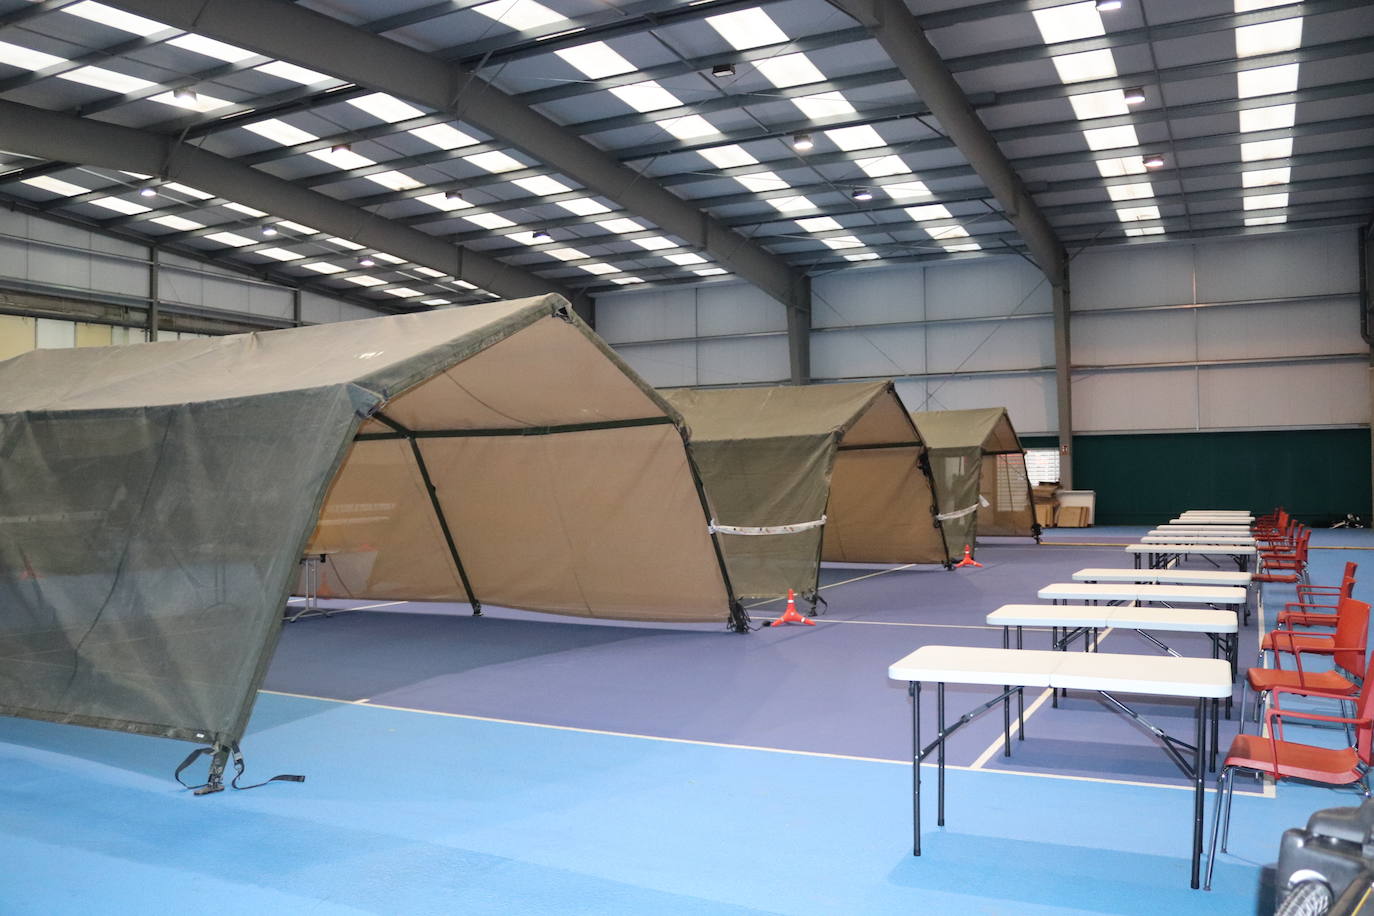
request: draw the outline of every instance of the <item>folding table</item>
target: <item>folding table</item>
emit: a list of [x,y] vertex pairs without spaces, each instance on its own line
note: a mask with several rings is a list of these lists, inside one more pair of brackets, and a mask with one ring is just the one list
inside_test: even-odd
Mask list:
[[1147,544],[1141,543],[1128,545],[1123,549],[1134,556],[1135,564],[1139,568],[1142,556],[1148,557],[1148,567],[1152,569],[1168,567],[1175,562],[1192,555],[1208,557],[1215,556],[1228,556],[1236,563],[1238,571],[1248,571],[1250,559],[1257,554],[1255,546],[1240,545],[1189,544],[1176,542],[1168,544]]
[[1191,533],[1175,534],[1169,531],[1164,531],[1163,535],[1152,532],[1141,538],[1141,543],[1150,544],[1219,544],[1239,546],[1254,546],[1256,542],[1254,537],[1246,535],[1240,536],[1225,534],[1197,534]]
[[[913,855],[921,855],[921,762],[934,751],[938,758],[938,825],[944,826],[945,744],[951,733],[1000,701],[1004,707],[1004,755],[1011,756],[1009,701],[1012,692],[1020,695],[1024,687],[1068,688],[1095,691],[1159,735],[1167,753],[1194,783],[1191,870],[1191,887],[1198,889],[1203,829],[1205,760],[1207,756],[1206,701],[1230,696],[1232,685],[1228,666],[1221,660],[931,645],[918,649],[889,666],[889,678],[907,682],[912,701],[913,769]],[[1110,694],[1121,692],[1195,699],[1195,737],[1192,745],[1170,736]],[[1002,692],[945,728],[945,688],[946,683],[1000,687]],[[937,694],[937,733],[934,741],[923,747],[921,741],[920,691],[922,682],[935,682]]]

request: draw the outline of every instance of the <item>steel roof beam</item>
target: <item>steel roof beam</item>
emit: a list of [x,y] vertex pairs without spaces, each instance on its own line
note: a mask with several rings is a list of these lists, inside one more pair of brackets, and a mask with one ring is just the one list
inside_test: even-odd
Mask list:
[[470,250],[459,248],[425,233],[383,220],[368,212],[208,152],[174,138],[0,100],[0,134],[4,147],[26,155],[150,174],[177,181],[389,253],[467,281],[506,297],[516,298],[556,291],[573,296],[553,283]]

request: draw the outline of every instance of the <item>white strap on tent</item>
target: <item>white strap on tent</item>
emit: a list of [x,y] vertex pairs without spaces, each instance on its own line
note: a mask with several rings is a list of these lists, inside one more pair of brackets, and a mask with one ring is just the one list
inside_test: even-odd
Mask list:
[[941,521],[961,518],[979,510],[979,504],[975,503],[974,505],[952,512],[939,514],[935,517]]
[[798,533],[822,526],[826,523],[827,517],[823,515],[820,519],[801,523],[786,525],[756,527],[721,525],[713,520],[709,526],[709,533],[752,536],[767,535],[778,535]]

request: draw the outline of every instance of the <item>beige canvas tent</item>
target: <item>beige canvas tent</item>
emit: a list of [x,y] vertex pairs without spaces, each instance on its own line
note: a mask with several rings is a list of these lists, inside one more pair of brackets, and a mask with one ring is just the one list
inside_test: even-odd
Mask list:
[[966,545],[975,550],[977,535],[1023,536],[1039,538],[1040,529],[1035,520],[1023,449],[1004,407],[921,412],[910,415],[928,448],[932,473],[944,513],[941,520],[950,555],[960,555]]
[[661,392],[689,423],[691,448],[703,479],[737,596],[770,597],[785,595],[789,588],[813,600],[817,592],[820,560],[899,563],[949,563],[949,557],[935,524],[935,501],[918,434],[890,382],[723,389],[678,389]]
[[665,621],[743,621],[731,593],[677,415],[555,296],[223,338],[95,349],[34,351],[0,365],[0,712],[230,746],[241,737],[304,550],[328,553],[336,587],[366,597],[484,602],[570,615]]

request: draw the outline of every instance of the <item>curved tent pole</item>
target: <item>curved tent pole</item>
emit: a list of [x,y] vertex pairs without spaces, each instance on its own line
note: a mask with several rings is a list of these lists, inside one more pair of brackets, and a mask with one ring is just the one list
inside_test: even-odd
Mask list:
[[[708,525],[708,532],[723,580],[729,602],[729,628],[736,633],[750,633],[750,618],[735,592],[717,535],[714,531],[710,531]],[[674,422],[683,443],[684,451],[699,500],[705,519],[712,520],[712,515],[699,471],[688,438],[688,433],[681,422]]]
[[482,616],[481,603],[475,594],[468,576],[458,553],[455,542],[418,444],[415,432],[378,411],[372,417],[405,438],[408,442],[451,556],[473,609],[473,616]]

